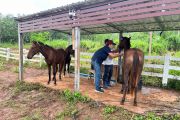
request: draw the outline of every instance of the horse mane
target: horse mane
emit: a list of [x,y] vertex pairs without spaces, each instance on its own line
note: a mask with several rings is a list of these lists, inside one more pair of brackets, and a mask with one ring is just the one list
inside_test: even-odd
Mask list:
[[131,48],[130,38],[126,37],[123,37],[123,39],[125,42],[125,47],[124,45],[125,49],[127,49]]
[[72,45],[69,45],[65,50],[67,53],[69,49],[72,49]]
[[46,47],[47,47],[54,50],[54,48],[50,46],[39,41],[32,41],[34,42]]

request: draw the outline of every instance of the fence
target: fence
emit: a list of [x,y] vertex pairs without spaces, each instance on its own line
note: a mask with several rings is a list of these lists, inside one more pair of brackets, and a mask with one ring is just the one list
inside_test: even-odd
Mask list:
[[[167,54],[168,55],[162,56],[145,56],[145,60],[154,60],[163,61],[163,64],[150,64],[146,63],[144,64],[144,68],[150,68],[159,69],[163,69],[163,73],[159,73],[149,72],[143,71],[142,74],[143,75],[157,77],[161,77],[162,79],[162,84],[166,85],[168,81],[169,77],[171,79],[180,80],[180,76],[170,75],[169,72],[171,70],[176,70],[176,71],[180,70],[180,67],[178,66],[171,66],[170,63],[172,61],[180,62],[180,58],[171,57],[171,56]],[[13,59],[17,60],[19,59],[19,55],[18,52],[12,52],[10,48],[0,48],[0,57],[4,57],[7,59],[5,60]],[[37,55],[34,56],[33,59],[27,59],[27,54],[28,50],[24,49],[23,51],[24,57],[23,62],[28,61],[41,63],[40,64],[41,67],[44,58],[43,57],[41,54]],[[82,67],[90,68],[90,64],[91,60],[90,59],[93,54],[94,53],[86,53],[82,52],[80,57],[85,56],[89,58],[81,58],[80,60],[81,62],[85,62]],[[115,59],[114,64],[117,65],[117,60],[116,61]],[[74,65],[73,63],[70,65]]]

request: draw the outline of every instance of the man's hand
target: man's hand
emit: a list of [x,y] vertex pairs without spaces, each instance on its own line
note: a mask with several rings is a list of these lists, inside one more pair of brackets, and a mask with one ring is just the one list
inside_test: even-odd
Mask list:
[[119,56],[123,56],[124,54],[124,52],[120,52],[119,55]]

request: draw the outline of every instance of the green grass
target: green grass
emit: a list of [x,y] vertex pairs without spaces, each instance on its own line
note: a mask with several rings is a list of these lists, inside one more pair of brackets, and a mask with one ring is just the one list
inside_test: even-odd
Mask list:
[[24,91],[28,91],[37,90],[41,90],[45,89],[45,87],[39,84],[33,84],[27,83],[23,81],[19,81],[19,80],[15,83],[14,92],[16,93],[20,93]]
[[74,91],[76,92],[72,92],[68,89],[65,90],[61,93],[61,97],[66,101],[68,101],[70,103],[74,103],[81,102],[86,103],[90,101],[90,98],[86,96],[84,96],[79,92]]
[[134,120],[179,120],[180,118],[180,114],[178,115],[179,114],[172,115],[166,114],[159,116],[152,112],[149,113],[145,114],[147,115],[135,115]]

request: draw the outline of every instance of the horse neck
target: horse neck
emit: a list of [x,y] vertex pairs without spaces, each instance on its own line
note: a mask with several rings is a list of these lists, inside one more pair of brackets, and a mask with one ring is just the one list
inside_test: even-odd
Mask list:
[[48,48],[48,47],[44,45],[40,45],[40,52],[45,58],[46,60],[48,57],[48,52],[50,48]]
[[124,53],[125,52],[131,48],[125,47],[124,49]]

